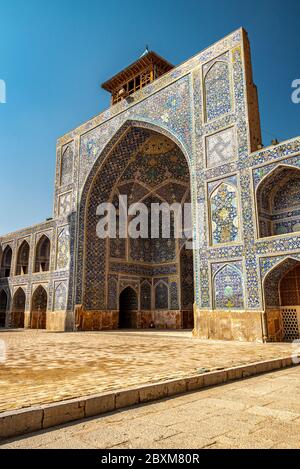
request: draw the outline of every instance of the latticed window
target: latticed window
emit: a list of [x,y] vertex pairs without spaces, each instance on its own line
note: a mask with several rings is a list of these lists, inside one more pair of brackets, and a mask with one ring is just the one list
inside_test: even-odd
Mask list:
[[134,77],[129,81],[125,83],[117,90],[113,94],[112,102],[114,104],[120,101],[126,97],[131,95],[153,81],[155,77],[154,69],[152,67],[140,74]]

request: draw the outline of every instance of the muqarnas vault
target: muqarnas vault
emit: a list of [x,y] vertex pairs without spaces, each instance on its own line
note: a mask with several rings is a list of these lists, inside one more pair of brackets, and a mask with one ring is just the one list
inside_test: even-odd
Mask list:
[[[147,51],[135,62],[102,85],[111,95],[111,108],[57,140],[54,217],[42,223],[1,237],[0,323],[2,327],[47,329],[55,331],[96,330],[123,328],[191,328],[195,337],[218,339],[257,341],[289,341],[299,338],[300,308],[300,137],[263,148],[261,137],[257,93],[252,77],[249,42],[245,30],[239,29],[182,64],[175,67],[154,52]],[[190,251],[182,239],[99,239],[96,234],[97,206],[103,202],[113,202],[118,211],[119,195],[126,195],[131,203],[142,201],[147,205],[153,202],[191,202],[195,249]]]

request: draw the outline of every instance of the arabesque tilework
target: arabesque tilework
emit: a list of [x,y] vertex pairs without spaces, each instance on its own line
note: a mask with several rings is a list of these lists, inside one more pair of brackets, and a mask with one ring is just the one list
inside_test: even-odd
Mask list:
[[[44,223],[0,237],[2,253],[0,288],[6,310],[6,325],[11,324],[13,297],[20,285],[26,294],[25,327],[30,324],[32,285],[44,285],[48,295],[47,310],[52,312],[46,327],[59,328],[63,318],[67,328],[72,329],[78,324],[87,329],[113,328],[118,326],[119,295],[126,285],[134,285],[140,309],[153,312],[143,318],[136,316],[136,323],[143,327],[161,317],[157,327],[182,327],[177,312],[194,303],[194,336],[253,340],[274,339],[281,325],[280,281],[300,259],[300,137],[264,148],[261,141],[258,104],[252,76],[249,42],[245,30],[239,29],[172,70],[131,96],[130,100],[123,100],[59,139],[57,143],[54,217]],[[118,210],[118,194],[125,194],[130,202],[177,201],[191,200],[194,249],[183,266],[179,255],[182,243],[171,240],[132,240],[128,242],[118,238],[110,242],[96,238],[97,210],[99,203],[113,200]],[[49,270],[33,273],[37,236],[50,232],[51,244]],[[26,263],[20,255],[18,264],[18,250],[25,238],[29,246],[28,274],[16,275],[17,264],[23,268]],[[75,322],[75,310],[81,319]],[[66,288],[65,303],[62,295]],[[280,296],[274,299],[274,291]]]

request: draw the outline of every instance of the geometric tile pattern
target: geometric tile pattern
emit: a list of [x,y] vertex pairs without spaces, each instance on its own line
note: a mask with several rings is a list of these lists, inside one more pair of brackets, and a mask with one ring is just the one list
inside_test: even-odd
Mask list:
[[193,253],[192,249],[186,249],[184,246],[181,251],[180,263],[181,279],[181,305],[183,309],[188,310],[186,309],[192,310],[194,302],[194,278],[193,257]]
[[140,300],[141,306],[141,310],[151,310],[151,293],[152,289],[150,284],[148,281],[144,281],[141,286],[141,302]]
[[236,153],[235,132],[233,127],[229,128],[209,136],[206,138],[207,158],[207,167],[209,168],[228,163],[236,158]]
[[[173,281],[170,284],[170,308],[171,310],[175,310],[179,309],[178,292],[178,286],[177,282]],[[184,287],[185,286],[181,285],[182,290],[183,292]],[[182,305],[182,309],[184,307],[183,303]]]
[[117,310],[118,308],[118,289],[117,278],[115,277],[110,276],[108,282],[108,309],[111,310]]
[[60,228],[58,231],[57,245],[56,264],[56,268],[59,269],[64,269],[68,267],[70,256],[70,235],[69,228],[67,225],[66,227]]
[[64,216],[70,213],[71,210],[72,194],[73,193],[70,192],[60,195],[59,200],[59,216]]

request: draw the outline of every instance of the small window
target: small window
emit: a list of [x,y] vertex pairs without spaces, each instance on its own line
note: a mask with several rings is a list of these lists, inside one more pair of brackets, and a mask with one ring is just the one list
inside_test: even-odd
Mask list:
[[128,84],[128,90],[129,92],[134,91],[134,80],[131,80]]
[[136,89],[140,89],[141,82],[140,77],[141,76],[137,76],[135,80],[135,85]]

